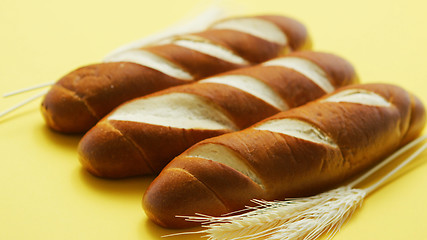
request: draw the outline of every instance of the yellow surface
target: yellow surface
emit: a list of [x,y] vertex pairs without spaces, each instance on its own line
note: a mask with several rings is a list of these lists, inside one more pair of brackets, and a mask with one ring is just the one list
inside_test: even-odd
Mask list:
[[[46,128],[39,112],[37,101],[5,117],[0,119],[0,148],[1,156],[0,179],[0,239],[159,239],[161,235],[173,232],[159,228],[147,220],[140,206],[142,194],[152,179],[148,177],[116,181],[97,179],[82,170],[77,160],[76,149],[80,136],[67,136],[52,132]],[[158,0],[123,0],[119,1],[79,0],[72,1],[54,0],[1,0],[0,6],[0,92],[2,93],[44,82],[52,81],[76,67],[98,61],[107,53],[118,46],[168,27],[188,14],[203,1],[191,0],[172,1]],[[368,0],[350,1],[330,0],[321,1],[291,0],[272,0],[254,1],[243,0],[226,2],[242,13],[277,13],[296,17],[307,25],[313,38],[315,49],[336,53],[350,60],[356,67],[363,82],[386,82],[400,85],[415,93],[426,103],[427,57],[427,2],[422,0]],[[427,154],[423,154],[418,165],[396,180],[377,191],[366,199],[363,206],[334,239],[356,239],[372,240],[385,239],[427,239],[427,207],[425,203],[427,176]],[[32,94],[32,93],[0,100],[0,111]]]

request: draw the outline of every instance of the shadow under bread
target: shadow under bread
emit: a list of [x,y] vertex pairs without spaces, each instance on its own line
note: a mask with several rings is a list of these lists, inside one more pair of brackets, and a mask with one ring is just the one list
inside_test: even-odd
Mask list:
[[51,129],[45,124],[43,122],[43,124],[40,128],[44,136],[56,146],[60,147],[65,148],[71,151],[77,152],[77,146],[84,134],[83,133],[77,134],[66,134],[57,132]]
[[83,167],[79,167],[77,171],[78,177],[88,186],[92,189],[98,192],[108,195],[137,195],[141,200],[143,194],[151,182],[154,180],[155,176],[146,176],[132,177],[121,179],[113,179],[103,178],[95,176],[90,173],[85,169]]

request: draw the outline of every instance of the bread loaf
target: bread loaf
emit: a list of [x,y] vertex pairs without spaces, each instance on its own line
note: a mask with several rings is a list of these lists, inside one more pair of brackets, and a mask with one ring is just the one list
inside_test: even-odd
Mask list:
[[78,133],[85,132],[115,107],[128,100],[173,86],[184,84],[219,73],[256,64],[281,55],[290,51],[310,48],[311,43],[305,27],[298,21],[282,16],[256,16],[225,19],[215,23],[204,31],[196,33],[176,36],[160,41],[156,44],[133,49],[127,49],[109,56],[107,62],[85,66],[77,69],[64,76],[54,84],[43,100],[41,110],[47,125],[57,131],[68,133]]
[[175,87],[129,101],[121,105],[103,119],[82,138],[78,148],[80,162],[88,171],[97,176],[112,178],[120,178],[138,175],[159,173],[166,164],[189,147],[201,140],[242,129],[281,111],[296,107],[332,91],[336,88],[358,82],[358,78],[351,64],[338,56],[327,53],[307,51],[298,51],[281,58],[277,58],[259,65],[225,73],[190,84]]
[[331,94],[297,108],[277,114],[256,124],[245,130],[227,134],[199,142],[174,159],[149,186],[143,199],[143,206],[148,217],[161,226],[175,228],[188,227],[194,224],[174,216],[179,215],[192,216],[196,213],[216,216],[241,209],[250,204],[250,199],[281,200],[290,197],[301,197],[315,194],[337,185],[377,163],[403,145],[418,136],[425,125],[425,109],[420,100],[398,86],[383,84],[369,84],[344,87]]

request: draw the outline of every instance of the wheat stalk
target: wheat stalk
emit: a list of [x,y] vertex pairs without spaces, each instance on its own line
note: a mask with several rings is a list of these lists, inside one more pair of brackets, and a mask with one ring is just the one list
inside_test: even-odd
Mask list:
[[[25,105],[30,103],[43,96],[48,92],[46,91],[42,91],[10,107],[0,113],[0,118],[20,108]],[[25,92],[36,89],[41,88],[40,86],[38,87],[29,89],[29,88],[23,89],[25,90],[19,90],[11,93],[5,94],[4,93],[3,97],[7,97]],[[45,85],[43,84],[44,86],[42,87],[45,87]]]
[[369,187],[362,189],[354,187],[359,184],[407,151],[426,139],[427,135],[416,139],[400,149],[386,159],[380,164],[347,185],[310,197],[290,199],[283,201],[275,201],[253,200],[256,205],[255,207],[248,207],[244,210],[250,211],[239,214],[235,212],[227,216],[215,217],[199,214],[195,216],[177,216],[182,217],[189,221],[200,222],[205,229],[197,232],[172,234],[166,236],[171,236],[196,233],[203,234],[210,240],[219,239],[274,239],[311,240],[327,233],[330,240],[339,230],[342,226],[362,204],[365,197],[386,182],[393,175],[412,161],[427,148],[427,142],[405,160],[393,169],[386,175]]
[[107,62],[116,55],[131,49],[140,48],[140,47],[155,44],[162,40],[178,35],[188,34],[204,30],[210,25],[216,21],[228,17],[230,13],[226,8],[222,7],[219,1],[214,1],[209,7],[204,4],[195,7],[190,13],[177,23],[159,32],[150,35],[129,43],[123,45],[112,51],[105,56],[103,60],[105,62]]
[[[229,13],[215,1],[209,6],[199,6],[196,10],[200,12],[197,16],[194,16],[194,11],[188,16],[177,24],[157,33],[149,35],[130,43],[123,45],[107,54],[103,60],[105,62],[115,55],[127,50],[144,46],[151,44],[161,39],[170,37],[176,35],[200,31],[204,29],[215,21],[227,17]],[[45,95],[48,92],[44,90],[34,95],[0,112],[0,118],[18,109],[27,104],[32,102]],[[47,82],[28,87],[7,93],[2,95],[4,98],[24,93],[53,85],[55,82]],[[201,12],[201,8],[207,8]]]

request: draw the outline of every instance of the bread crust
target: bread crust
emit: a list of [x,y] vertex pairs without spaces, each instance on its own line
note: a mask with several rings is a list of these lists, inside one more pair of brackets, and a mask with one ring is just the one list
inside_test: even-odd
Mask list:
[[263,15],[257,17],[274,23],[280,28],[289,36],[294,36],[289,39],[289,44],[291,49],[297,49],[306,50],[311,49],[312,45],[311,39],[306,28],[299,22],[294,19],[285,16],[275,15]]
[[[253,63],[260,63],[284,54],[290,50],[288,49],[284,49],[280,44],[272,42],[259,38],[257,38],[245,33],[237,33],[233,30],[221,29],[211,29],[213,30],[193,34],[191,35],[199,36],[203,38],[219,44],[229,49],[232,49],[234,53],[249,61]],[[250,51],[255,46],[263,46],[263,51]],[[294,48],[297,49],[302,49],[300,48]]]
[[64,76],[55,84],[51,88],[44,98],[41,105],[42,114],[46,120],[48,126],[57,131],[67,133],[81,133],[87,131],[116,106],[128,100],[157,91],[164,89],[171,85],[178,85],[186,83],[187,81],[176,79],[150,68],[133,63],[127,62],[112,62],[106,63],[94,64],[79,68]]
[[[91,161],[102,163],[111,167],[108,171],[105,169],[91,172],[100,177],[117,178],[148,174],[158,174],[167,163],[191,146],[202,140],[249,127],[254,124],[281,111],[281,110],[260,98],[233,86],[215,82],[200,81],[196,83],[177,86],[126,102],[118,107],[99,123],[106,122],[132,142],[133,147],[137,147],[145,159],[143,159],[150,168],[137,173],[134,169],[141,169],[141,166],[131,166],[138,163],[128,158],[123,153],[123,158],[111,157],[102,153],[94,155],[95,151],[103,152],[105,148],[109,148],[109,138],[105,139],[101,136],[97,137],[93,136],[96,130],[89,131],[82,139],[79,145],[79,155],[84,167],[90,166]],[[110,118],[118,111],[139,102],[151,100],[150,104],[156,104],[155,99],[164,96],[169,96],[178,93],[190,94],[202,100],[200,104],[205,104],[223,115],[232,122],[233,127],[210,129],[206,126],[198,126],[186,127],[179,125],[168,126],[161,123],[157,118],[156,122],[140,122],[128,119],[120,119]],[[242,76],[251,77],[267,85],[291,108],[299,106],[320,97],[327,93],[307,77],[294,69],[276,66],[260,65],[236,70],[216,75],[215,78],[231,76]],[[307,51],[298,55],[308,59],[313,55],[318,57],[311,57],[326,62],[321,66],[328,66],[328,62],[338,67],[336,71],[341,71],[339,62],[346,62],[345,60],[335,55],[318,52]],[[331,80],[337,88],[344,84],[357,83],[358,79],[352,67],[349,75],[353,74],[353,78],[349,79],[347,75],[334,74],[334,67],[329,67],[325,73],[328,78],[343,77],[342,81],[338,79]],[[169,111],[175,111],[174,109],[164,110],[160,114],[156,108],[150,112],[145,110],[140,112],[145,116],[136,115],[141,117],[148,116],[167,115]],[[181,106],[189,111],[188,106],[179,102],[167,102],[168,106]],[[134,115],[144,107],[138,106],[132,109]],[[126,168],[121,167],[114,169],[115,164],[120,165],[130,165]],[[174,119],[173,114],[167,119]],[[93,148],[86,147],[87,144],[93,146]],[[118,153],[125,150],[116,149]],[[117,160],[121,163],[113,163]],[[132,169],[128,172],[123,170]],[[90,150],[90,154],[85,153]]]
[[[141,161],[145,161],[145,166],[151,166],[143,171],[141,166],[131,167],[138,162],[128,158],[125,152],[121,158],[103,154],[104,148],[109,148],[110,138],[105,139],[94,130],[99,126],[96,126],[83,137],[79,145],[79,154],[83,167],[88,168],[92,167],[90,161],[103,162],[110,167],[108,170],[102,167],[97,171],[90,171],[99,177],[118,178],[149,174],[157,174],[174,158],[199,141],[249,127],[257,122],[280,112],[278,108],[258,97],[235,87],[214,82],[201,82],[177,86],[126,102],[99,122],[107,122],[114,130],[119,132],[129,140],[132,148],[136,148],[144,157]],[[172,126],[166,126],[158,122],[141,122],[124,119],[119,120],[111,118],[119,110],[135,103],[177,93],[183,93],[192,95],[203,100],[201,104],[207,104],[228,118],[233,124],[235,128],[212,129],[202,126],[184,127],[180,125]],[[327,93],[306,76],[290,68],[274,66],[261,65],[240,69],[217,75],[215,78],[231,76],[241,76],[252,77],[267,85],[291,108],[296,107],[323,96]],[[343,79],[330,80],[336,88],[345,84],[358,83],[358,78],[353,68],[344,68],[350,73],[346,74],[334,74],[335,71],[342,72],[340,68],[346,61],[338,56],[319,52],[306,51],[298,54],[297,56],[304,59],[316,59],[320,62],[324,61],[325,73],[327,78],[342,77]],[[184,103],[174,102],[172,106],[181,105],[186,109]],[[139,106],[134,108],[134,114],[144,107]],[[120,166],[128,164],[127,168],[119,167],[115,170],[115,164]],[[147,115],[160,113],[142,111]],[[117,148],[117,153],[124,151]],[[129,174],[123,169],[130,169]],[[172,109],[162,111],[175,111]],[[151,104],[156,103],[152,99]],[[161,116],[168,112],[162,112]],[[98,150],[101,154],[95,154]],[[136,169],[142,169],[138,173]],[[113,163],[117,161],[121,163]]]
[[[163,58],[179,67],[189,75],[189,79],[182,79],[175,76],[171,76],[149,67],[126,61],[119,62],[97,63],[79,68],[62,77],[49,91],[41,104],[41,112],[45,119],[48,126],[59,132],[68,133],[84,133],[92,127],[103,117],[120,104],[131,99],[142,96],[164,89],[198,80],[214,74],[252,65],[280,55],[291,50],[300,50],[304,44],[298,41],[306,42],[309,36],[300,34],[306,31],[305,27],[296,21],[284,17],[267,20],[276,25],[286,34],[289,41],[295,48],[285,43],[284,45],[269,41],[240,31],[221,29],[212,29],[208,27],[206,31],[201,32],[190,35],[177,36],[177,38],[199,37],[205,42],[209,42],[234,54],[239,57],[243,58],[244,62],[234,63],[185,47],[169,43],[161,43],[143,47],[137,51],[142,50]],[[280,23],[280,21],[292,22],[292,24],[286,23]],[[303,28],[293,30],[286,28]],[[66,89],[70,92],[65,92],[62,88]]]
[[[228,210],[233,211],[241,209],[227,204],[230,192],[234,191],[234,195],[245,194],[241,204],[250,204],[250,199],[257,198],[268,200],[282,200],[286,198],[307,196],[315,194],[336,186],[376,164],[403,145],[420,134],[425,124],[425,110],[421,102],[414,96],[397,86],[386,84],[365,84],[343,87],[332,94],[338,94],[348,90],[367,91],[383,98],[390,105],[375,105],[370,103],[354,102],[345,99],[337,102],[328,100],[331,95],[327,95],[317,100],[291,110],[279,113],[244,130],[227,134],[199,142],[174,159],[150,185],[143,198],[143,207],[153,201],[174,202],[174,195],[193,195],[191,191],[184,192],[179,188],[169,189],[167,194],[170,198],[159,196],[152,198],[158,188],[157,181],[174,181],[173,177],[167,174],[169,168],[185,167],[196,161],[199,167],[185,169],[191,174],[196,170],[197,176],[210,175],[208,181],[201,177],[197,179],[209,186],[214,181],[229,182],[218,188],[211,188],[216,198],[220,198]],[[241,161],[260,179],[262,190],[254,193],[236,183],[236,179],[229,177],[223,171],[230,171],[231,166],[216,160],[199,154],[195,157],[191,154],[207,144],[216,144],[227,148],[236,155],[235,161]],[[321,133],[331,141],[327,143],[309,140],[310,134],[306,138],[279,130],[265,130],[262,125],[284,119],[290,119],[304,122]],[[149,216],[153,215],[162,221],[166,219],[170,224],[165,227],[187,227],[198,225],[174,217],[182,214],[178,211],[162,213],[160,209],[144,208]],[[193,199],[178,208],[185,209],[186,216],[198,213],[204,214],[204,207],[196,208],[192,205],[203,206],[208,204],[206,199]],[[213,161],[223,166],[212,172],[205,165]],[[241,179],[249,180],[249,176],[239,171]],[[209,215],[219,216],[223,211],[212,214],[210,210]]]

